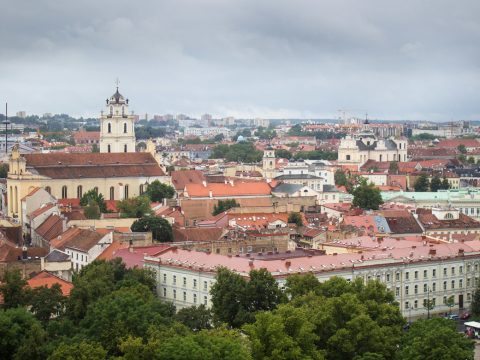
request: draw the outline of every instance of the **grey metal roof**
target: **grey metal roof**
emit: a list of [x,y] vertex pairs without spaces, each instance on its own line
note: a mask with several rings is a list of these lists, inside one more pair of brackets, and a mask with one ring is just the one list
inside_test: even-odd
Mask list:
[[45,258],[46,261],[49,262],[61,262],[68,261],[70,258],[71,257],[67,254],[61,251],[54,249],[56,250],[51,251]]
[[275,180],[287,180],[314,179],[322,179],[322,177],[314,176],[316,175],[304,174],[287,174],[285,175],[281,175],[275,178]]
[[340,191],[335,187],[337,186],[333,185],[332,185],[327,184],[323,185],[323,192],[336,192]]
[[274,188],[272,192],[283,193],[292,194],[294,193],[303,187],[303,185],[297,184],[291,184],[281,183]]

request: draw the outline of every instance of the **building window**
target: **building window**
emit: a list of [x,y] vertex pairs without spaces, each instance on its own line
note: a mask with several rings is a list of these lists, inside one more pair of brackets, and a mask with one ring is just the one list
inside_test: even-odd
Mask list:
[[399,281],[400,279],[400,274],[398,271],[395,275],[396,281]]
[[462,288],[463,286],[463,281],[461,278],[459,281],[459,288]]
[[127,199],[128,199],[129,195],[129,187],[130,186],[126,185],[124,187],[124,198]]
[[186,301],[187,299],[187,294],[184,290],[183,295],[183,301]]
[[176,299],[176,290],[173,290],[173,298]]
[[455,275],[455,267],[452,267],[451,270],[451,274],[454,275]]
[[443,283],[443,290],[447,290],[447,283],[445,280]]
[[428,288],[427,284],[424,284],[424,290],[423,290],[425,294],[427,291],[429,290],[427,290]]
[[395,291],[396,296],[399,296],[400,294],[400,288],[398,287],[396,287],[396,293]]
[[165,288],[163,288],[163,296],[166,297],[167,295],[167,289]]
[[428,278],[428,271],[426,270],[424,270],[423,275],[424,279]]
[[67,187],[65,184],[63,187],[62,185],[62,199],[66,199],[68,198],[68,194]]
[[82,187],[80,184],[78,187],[77,185],[77,198],[80,199],[81,199],[83,194]]
[[195,294],[193,294],[193,301],[195,305],[197,302],[197,295]]
[[447,268],[442,269],[445,270],[443,272],[444,274],[442,275],[447,276]]
[[432,272],[432,277],[436,277],[436,269],[433,269]]
[[207,296],[204,296],[204,305],[207,306],[208,300],[207,301]]
[[408,280],[409,280],[409,272],[406,272],[405,275],[405,279]]
[[186,277],[183,277],[183,285],[185,288],[187,284],[187,280]]
[[414,294],[418,294],[418,285],[415,285],[414,288]]
[[346,155],[346,160],[350,160],[351,158],[351,156],[350,155]]
[[173,278],[173,284],[176,285],[176,275],[174,275]]
[[111,147],[109,143],[107,146],[107,152],[110,153],[111,153]]
[[208,286],[208,285],[207,281],[204,281],[204,286],[203,287],[204,291],[206,291]]
[[451,289],[455,289],[455,280],[452,280],[451,283]]
[[407,302],[409,301],[405,302],[405,309],[409,309],[409,302]]
[[414,303],[414,307],[415,309],[418,308],[418,300],[415,300]]
[[390,282],[390,274],[387,273],[386,276],[386,281],[389,282]]
[[166,283],[167,279],[167,275],[165,274],[163,274],[163,282]]
[[436,290],[436,283],[432,283],[432,291],[435,292]]
[[197,285],[197,281],[195,278],[193,281],[193,288],[196,289]]
[[114,186],[110,187],[110,200],[114,200],[115,199],[114,192],[114,187],[112,187]]
[[125,153],[128,152],[127,149],[127,144],[124,144],[124,151]]
[[107,128],[107,132],[110,133],[111,133],[111,123],[108,123]]
[[125,121],[123,128],[123,132],[126,133],[127,133],[127,124]]
[[405,295],[408,295],[409,293],[409,286],[405,286]]
[[45,189],[45,191],[49,193],[50,195],[51,193],[51,188],[48,186],[46,186]]
[[445,295],[443,298],[443,304],[446,304],[447,300],[447,298]]
[[463,266],[460,266],[459,269],[459,273],[462,274],[463,274]]
[[417,279],[418,279],[418,271],[415,271],[414,274],[414,278]]

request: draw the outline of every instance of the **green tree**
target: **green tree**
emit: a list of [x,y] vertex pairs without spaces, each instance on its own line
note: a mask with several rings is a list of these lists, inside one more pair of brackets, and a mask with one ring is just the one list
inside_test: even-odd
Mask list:
[[0,165],[0,178],[7,178],[9,169],[9,165],[6,163],[4,163]]
[[288,216],[288,223],[296,224],[298,226],[303,226],[303,220],[301,214],[297,212],[290,212]]
[[3,297],[3,308],[8,309],[26,305],[27,300],[26,291],[25,289],[27,284],[26,280],[22,278],[21,271],[19,270],[7,270],[4,274],[3,279],[3,283],[0,284],[0,293]]
[[455,305],[455,298],[452,294],[452,296],[448,297],[446,303],[446,307],[447,305],[449,307],[449,311],[451,314],[452,310],[452,309]]
[[457,146],[457,148],[461,154],[466,154],[467,152],[467,150],[464,144],[461,144]]
[[145,216],[141,218],[134,221],[131,226],[131,230],[134,232],[152,232],[152,236],[155,241],[162,242],[170,242],[173,240],[172,227],[170,223],[166,219],[158,217],[152,216]]
[[46,334],[39,323],[30,312],[23,308],[12,308],[5,311],[0,311],[0,359],[19,359],[42,359],[46,357],[43,351],[43,346],[46,340]]
[[398,174],[399,170],[398,166],[398,162],[396,161],[392,161],[391,163],[390,161],[389,168],[389,173],[392,174]]
[[246,314],[245,303],[245,297],[247,285],[247,282],[245,278],[225,268],[222,267],[217,270],[216,281],[211,288],[210,292],[212,301],[212,311],[217,321],[224,322],[233,327],[240,327],[244,322],[243,318]]
[[471,156],[469,158],[468,156],[467,162],[470,164],[475,164],[475,158]]
[[99,207],[100,212],[104,213],[108,212],[106,204],[103,195],[100,193],[95,189],[92,189],[83,194],[83,195],[80,200],[80,205],[84,207],[89,206],[95,206],[95,205]]
[[357,207],[364,209],[371,210],[378,210],[380,205],[384,203],[383,202],[380,191],[373,183],[367,184],[367,181],[362,181],[360,185],[356,187],[353,191],[353,196],[354,196],[352,204]]
[[448,320],[440,318],[434,318],[427,320],[418,320],[413,323],[408,331],[403,337],[399,351],[397,353],[396,359],[401,360],[421,359],[428,360],[451,359],[456,359],[460,360],[469,359],[473,360],[474,356],[474,343],[469,339],[465,338],[465,336],[457,331],[456,324]]
[[215,135],[213,139],[214,143],[217,143],[223,141],[225,137],[224,136],[223,134],[218,134],[216,135]]
[[478,284],[473,294],[471,305],[471,311],[473,315],[477,317],[480,316],[480,287]]
[[286,280],[285,287],[285,291],[287,295],[292,299],[305,295],[311,292],[315,292],[320,287],[320,283],[317,278],[313,274],[309,273],[310,274],[297,274],[288,276]]
[[152,210],[150,204],[150,199],[146,196],[139,196],[137,197],[124,199],[119,201],[117,204],[117,208],[122,216],[120,217],[129,218],[141,218],[148,215],[152,214]]
[[215,159],[219,159],[223,158],[227,161],[232,162],[245,162],[249,163],[262,161],[261,160],[263,156],[263,152],[255,149],[255,148],[251,142],[242,142],[231,145],[221,144],[214,147],[211,154],[210,158]]
[[211,310],[206,308],[203,304],[199,306],[194,306],[183,308],[175,315],[175,319],[186,326],[193,331],[197,331],[205,329],[211,329],[213,320]]
[[258,270],[251,270],[249,273],[249,280],[247,283],[245,300],[246,299],[247,310],[252,313],[260,311],[266,311],[275,309],[285,298],[283,293],[280,289],[277,282],[270,272],[265,269],[260,269]]
[[450,189],[450,184],[447,178],[444,175],[442,182],[441,190],[442,189],[446,190]]
[[465,163],[467,159],[465,155],[464,154],[460,154],[457,158],[460,162]]
[[119,351],[118,347],[122,339],[128,336],[140,337],[145,338],[149,327],[154,326],[167,325],[171,323],[174,313],[174,308],[172,304],[160,301],[146,286],[139,284],[133,287],[123,287],[103,297],[88,307],[85,317],[80,324],[88,338],[93,339],[100,342],[107,352],[112,355],[118,355]]
[[292,157],[292,153],[290,151],[283,149],[279,149],[275,150],[275,156],[276,158],[280,158],[291,159]]
[[99,148],[97,144],[93,144],[92,149],[92,151],[90,152],[94,153],[98,153],[100,152]]
[[252,344],[252,349],[253,359],[259,360],[268,359],[288,360],[289,359],[324,359],[324,352],[316,348],[315,341],[319,338],[314,333],[315,325],[310,322],[307,312],[301,308],[295,308],[288,305],[284,305],[274,312],[261,312],[256,315],[256,321],[252,324],[245,325],[243,329],[250,339]]
[[44,286],[35,288],[30,291],[28,297],[28,304],[31,305],[31,310],[34,314],[36,318],[45,324],[54,316],[58,316],[63,313],[66,299],[63,295],[61,288],[59,284],[55,284],[50,288]]
[[235,207],[239,207],[241,205],[234,199],[227,199],[223,200],[219,200],[217,204],[214,207],[212,214],[214,216],[224,212],[230,209]]
[[427,175],[423,174],[416,179],[416,180],[414,184],[414,188],[416,192],[427,192],[429,189],[429,185],[430,187],[429,181]]
[[162,183],[158,180],[154,180],[153,182],[148,185],[146,192],[147,196],[149,197],[152,202],[162,202],[164,198],[165,199],[170,199],[174,196],[175,192],[174,188],[168,184]]
[[107,358],[107,353],[101,345],[97,342],[89,341],[82,340],[82,341],[69,344],[62,344],[57,348],[54,351],[48,358],[48,360],[103,360]]
[[334,177],[335,181],[335,184],[339,186],[347,186],[348,182],[347,176],[345,172],[341,169],[338,169],[335,173]]
[[269,127],[267,128],[260,126],[254,134],[256,136],[260,138],[258,139],[265,140],[270,140],[276,137],[277,136],[276,132],[273,128]]
[[84,216],[88,219],[100,219],[101,215],[100,207],[94,202],[91,202],[83,208],[84,212]]
[[433,177],[430,183],[430,188],[431,192],[437,192],[442,186],[442,182],[439,176],[438,177],[437,175]]

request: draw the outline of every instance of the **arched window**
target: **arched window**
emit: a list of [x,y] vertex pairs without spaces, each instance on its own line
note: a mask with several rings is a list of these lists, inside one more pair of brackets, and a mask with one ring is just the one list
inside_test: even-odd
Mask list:
[[113,106],[110,106],[110,115],[113,115]]
[[123,129],[124,128],[123,130],[125,130],[122,132],[127,133],[127,124],[125,121]]
[[114,187],[112,187],[114,186],[110,187],[110,200],[114,200],[115,199],[114,192]]
[[111,133],[111,123],[108,123],[107,126],[107,132],[110,133]]
[[77,187],[77,198],[80,199],[81,199],[81,198],[83,194],[82,187],[83,186],[79,185]]
[[144,191],[144,186],[142,183],[139,187],[139,191],[140,195],[143,195]]
[[109,143],[107,146],[107,152],[110,153],[111,151],[111,146]]
[[126,185],[124,187],[124,198],[127,199],[128,199],[129,195],[129,187],[130,186]]
[[126,154],[127,150],[127,144],[124,144],[124,151]]
[[48,185],[47,187],[46,185],[45,190],[46,191],[50,194],[51,194],[51,189]]
[[449,219],[449,220],[453,219],[453,214],[452,213],[448,213],[445,215],[445,219]]
[[67,187],[65,184],[63,187],[62,185],[62,199],[64,199],[68,198],[68,194]]

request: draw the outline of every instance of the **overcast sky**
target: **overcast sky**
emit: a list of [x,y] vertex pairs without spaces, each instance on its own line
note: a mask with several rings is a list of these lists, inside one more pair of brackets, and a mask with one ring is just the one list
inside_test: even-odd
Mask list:
[[257,117],[331,118],[338,116],[337,109],[349,109],[352,114],[363,115],[367,110],[372,118],[445,120],[480,119],[480,0],[406,0],[397,1],[375,0],[136,0],[75,0],[0,0],[0,102],[7,100],[12,113],[23,109],[28,113],[63,112],[79,116],[98,116],[106,100],[115,90],[115,79],[119,76],[121,93],[130,98],[132,111],[143,114],[183,113],[197,115],[207,112],[216,116]]

